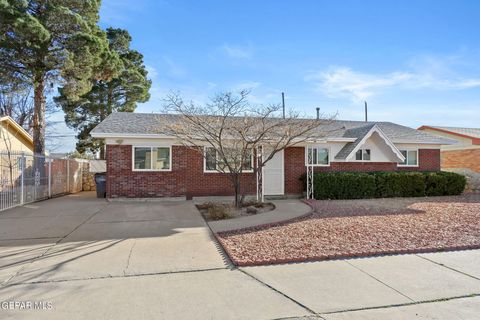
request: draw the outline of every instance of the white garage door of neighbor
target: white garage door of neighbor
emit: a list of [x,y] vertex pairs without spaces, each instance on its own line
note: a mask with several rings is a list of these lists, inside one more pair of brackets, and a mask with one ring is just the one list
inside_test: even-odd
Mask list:
[[283,150],[275,154],[273,158],[266,163],[263,169],[264,195],[284,195],[284,152]]

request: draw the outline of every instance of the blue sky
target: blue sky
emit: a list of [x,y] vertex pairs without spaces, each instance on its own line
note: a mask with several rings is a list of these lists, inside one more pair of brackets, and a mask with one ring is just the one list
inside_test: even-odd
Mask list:
[[[142,52],[153,83],[150,101],[138,106],[137,112],[160,112],[164,95],[177,90],[186,98],[202,103],[217,92],[251,88],[250,102],[259,104],[280,103],[282,90],[286,95],[286,106],[314,116],[316,106],[326,114],[338,114],[339,119],[363,120],[363,101],[368,100],[370,121],[391,121],[417,128],[423,124],[453,126],[480,127],[480,1],[287,1],[283,0],[241,1],[215,1],[103,0],[100,16],[102,27],[112,26],[127,29],[133,37],[132,47]],[[70,136],[58,151],[74,150],[74,143]]]

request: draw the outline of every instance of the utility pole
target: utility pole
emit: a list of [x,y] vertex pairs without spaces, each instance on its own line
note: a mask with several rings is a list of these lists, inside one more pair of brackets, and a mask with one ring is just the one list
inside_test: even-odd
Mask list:
[[365,109],[365,122],[368,122],[368,110],[367,103],[368,102],[364,101]]
[[285,118],[285,103],[284,96],[284,92],[281,93],[282,99],[282,103],[283,115],[284,120]]

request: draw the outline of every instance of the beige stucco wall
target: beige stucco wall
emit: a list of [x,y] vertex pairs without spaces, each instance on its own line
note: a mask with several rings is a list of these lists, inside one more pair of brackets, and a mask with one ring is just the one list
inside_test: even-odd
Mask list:
[[457,141],[458,143],[450,145],[443,145],[440,150],[449,150],[470,149],[479,149],[480,147],[479,145],[473,145],[472,143],[472,139],[470,138],[463,137],[445,132],[443,132],[436,130],[428,129],[430,128],[426,128],[421,130],[424,131],[433,135],[439,136],[445,138]]
[[26,140],[20,132],[15,130],[15,129],[10,127],[6,124],[2,123],[0,130],[0,150],[5,150],[22,152],[26,152],[30,153],[33,152],[33,147],[30,142],[26,141]]

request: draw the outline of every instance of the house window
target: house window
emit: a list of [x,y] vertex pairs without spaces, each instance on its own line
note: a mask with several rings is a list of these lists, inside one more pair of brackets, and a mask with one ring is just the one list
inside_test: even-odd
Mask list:
[[[205,147],[205,172],[224,172],[228,171],[228,168],[224,168],[227,166],[220,159],[216,149],[212,147]],[[253,171],[253,153],[250,149],[246,153],[246,158],[242,165],[242,172],[249,172]],[[235,166],[234,160],[228,162],[231,163],[231,166]]]
[[400,151],[405,158],[406,159],[402,162],[398,164],[401,166],[418,166],[418,150],[400,150]]
[[329,164],[329,148],[321,147],[308,147],[307,152],[307,164],[311,165],[320,166],[328,166]]
[[134,147],[133,158],[134,156],[134,169],[139,171],[143,170],[148,171],[171,171],[171,147]]
[[371,159],[371,150],[369,149],[359,149],[356,153],[356,160],[359,161],[370,161]]

